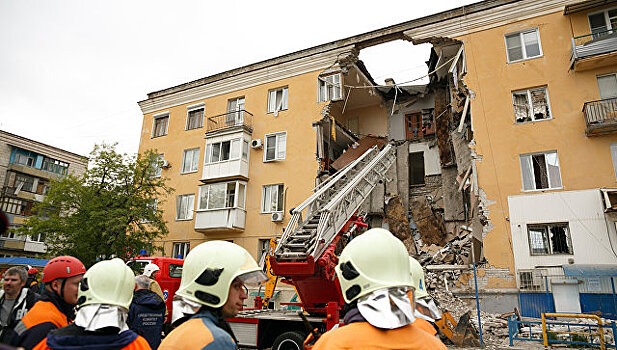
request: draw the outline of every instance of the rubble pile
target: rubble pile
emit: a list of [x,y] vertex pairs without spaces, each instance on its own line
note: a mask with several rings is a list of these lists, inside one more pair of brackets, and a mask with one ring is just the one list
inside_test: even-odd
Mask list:
[[461,231],[461,233],[450,240],[443,246],[439,246],[435,244],[427,245],[422,245],[418,250],[419,255],[417,259],[423,266],[430,265],[448,264],[463,265],[468,265],[471,261],[472,235],[466,231]]

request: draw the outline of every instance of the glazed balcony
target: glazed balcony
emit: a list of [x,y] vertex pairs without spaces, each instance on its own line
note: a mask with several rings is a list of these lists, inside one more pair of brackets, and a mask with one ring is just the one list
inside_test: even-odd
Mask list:
[[592,136],[606,134],[616,132],[617,130],[617,98],[612,98],[610,99],[604,99],[595,101],[585,102],[583,109],[586,125],[586,136]]
[[253,114],[245,110],[239,110],[207,118],[207,123],[206,136],[212,136],[223,132],[241,130],[247,131],[250,136],[253,130]]
[[617,65],[617,31],[609,30],[579,36],[572,38],[572,49],[570,70],[578,71],[583,71],[613,65]]
[[195,211],[195,230],[199,232],[219,231],[220,232],[235,232],[244,230],[246,219],[246,210],[239,208],[219,208],[221,209],[199,210]]

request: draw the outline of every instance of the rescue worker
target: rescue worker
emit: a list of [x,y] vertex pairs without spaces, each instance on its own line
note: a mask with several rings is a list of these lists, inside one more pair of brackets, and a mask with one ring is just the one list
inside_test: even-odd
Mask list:
[[[339,257],[339,262],[335,270],[348,311],[344,317],[344,325],[326,332],[316,342],[312,348],[314,350],[361,349],[394,349],[405,350],[432,349],[446,349],[445,345],[439,340],[413,325],[414,315],[411,302],[407,294],[412,285],[408,253],[403,243],[386,230],[381,228],[373,228],[355,238],[344,248]],[[304,344],[309,346],[311,335]]]
[[79,284],[86,270],[84,264],[76,258],[71,256],[60,256],[50,260],[43,269],[42,281],[45,285],[40,299],[15,327],[16,339],[11,340],[9,344],[20,346],[30,350],[43,340],[51,330],[63,327],[72,322],[75,316],[74,307],[77,303],[77,295]]
[[[412,285],[414,288],[413,296],[414,304],[414,314],[416,319],[414,325],[424,330],[433,336],[437,336],[437,326],[435,325],[435,321],[441,318],[441,313],[432,299],[426,290],[424,275],[424,271],[420,263],[414,258],[410,256],[409,258],[411,278],[412,278]],[[431,309],[428,308],[429,302],[433,303]]]
[[197,246],[189,252],[184,262],[180,287],[176,294],[194,303],[201,305],[200,309],[189,319],[173,330],[162,342],[159,349],[196,349],[233,350],[237,349],[236,339],[229,325],[224,318],[236,316],[243,306],[243,302],[248,296],[245,284],[252,283],[260,283],[266,281],[267,277],[251,255],[243,248],[233,243],[224,241],[208,241]]
[[39,270],[34,267],[28,267],[27,273],[28,275],[26,286],[28,288],[33,292],[39,294],[40,292],[40,285],[38,281],[38,276]]
[[27,275],[26,270],[20,266],[13,266],[4,273],[2,290],[0,290],[0,343],[7,343],[14,335],[14,328],[22,318],[34,305],[38,299],[38,295],[30,290],[26,287]]
[[135,284],[133,271],[119,258],[101,261],[92,266],[84,275],[79,287],[76,317],[74,323],[59,329],[50,332],[46,339],[35,347],[34,350],[51,350],[108,349],[115,349],[136,350],[151,349],[147,341],[136,333],[128,328],[126,322]]
[[152,349],[157,349],[160,343],[165,319],[165,303],[157,294],[149,290],[151,281],[146,275],[140,275],[135,277],[135,289],[133,293],[133,299],[130,305],[128,319],[127,323],[129,328],[145,338]]
[[[149,289],[149,290],[154,292],[161,297],[161,299],[165,300],[165,298],[161,288],[159,284],[156,280],[156,277],[160,270],[159,266],[153,263],[149,263],[144,267],[143,274],[151,279],[151,283]],[[167,309],[164,314],[167,315]]]

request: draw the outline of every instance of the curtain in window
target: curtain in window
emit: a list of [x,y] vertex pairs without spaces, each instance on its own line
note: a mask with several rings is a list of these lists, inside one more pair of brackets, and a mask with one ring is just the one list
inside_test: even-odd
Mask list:
[[238,191],[237,207],[240,208],[244,209],[245,207],[245,185],[239,182]]
[[531,32],[523,33],[523,40],[525,47],[526,57],[535,57],[540,55],[540,47],[539,43],[538,34],[536,30]]
[[529,227],[529,238],[531,250],[532,255],[539,254],[549,254],[548,236],[545,228],[541,227]]
[[210,185],[208,196],[208,209],[216,209],[225,208],[226,183],[221,183],[219,184],[214,184]]
[[194,199],[194,195],[182,195],[178,197],[177,208],[177,219],[191,219],[193,210]]
[[286,155],[286,134],[282,133],[284,134],[279,134],[277,135],[276,146],[276,159],[285,159]]
[[606,99],[617,98],[617,75],[613,74],[609,75],[603,76],[597,78],[600,94],[600,99]]
[[276,145],[277,147],[276,140],[276,135],[271,135],[266,137],[266,154],[265,159],[268,160],[272,160],[276,159]]
[[239,159],[240,157],[240,144],[241,140],[239,139],[234,139],[236,140],[231,140],[230,151],[230,158],[228,159]]
[[562,183],[561,183],[559,163],[557,153],[549,153],[545,154],[545,160],[547,168],[550,185],[551,188],[557,188],[562,187]]
[[532,159],[530,155],[525,155],[520,157],[523,181],[523,190],[534,190],[535,188],[533,178],[534,180],[533,172]]
[[519,33],[507,36],[506,35],[506,40],[507,52],[509,61],[514,61],[522,59],[523,55],[521,41]]

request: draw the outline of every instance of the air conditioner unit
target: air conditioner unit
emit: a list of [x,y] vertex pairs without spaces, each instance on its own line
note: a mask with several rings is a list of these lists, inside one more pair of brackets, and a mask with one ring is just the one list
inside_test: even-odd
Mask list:
[[253,139],[255,140],[251,140],[251,148],[256,149],[262,148],[263,144],[261,139]]
[[283,219],[283,213],[281,212],[276,212],[271,214],[271,221],[274,222],[281,222]]
[[170,168],[171,166],[169,162],[169,161],[164,159],[163,161],[162,159],[162,163],[161,167],[164,168]]

